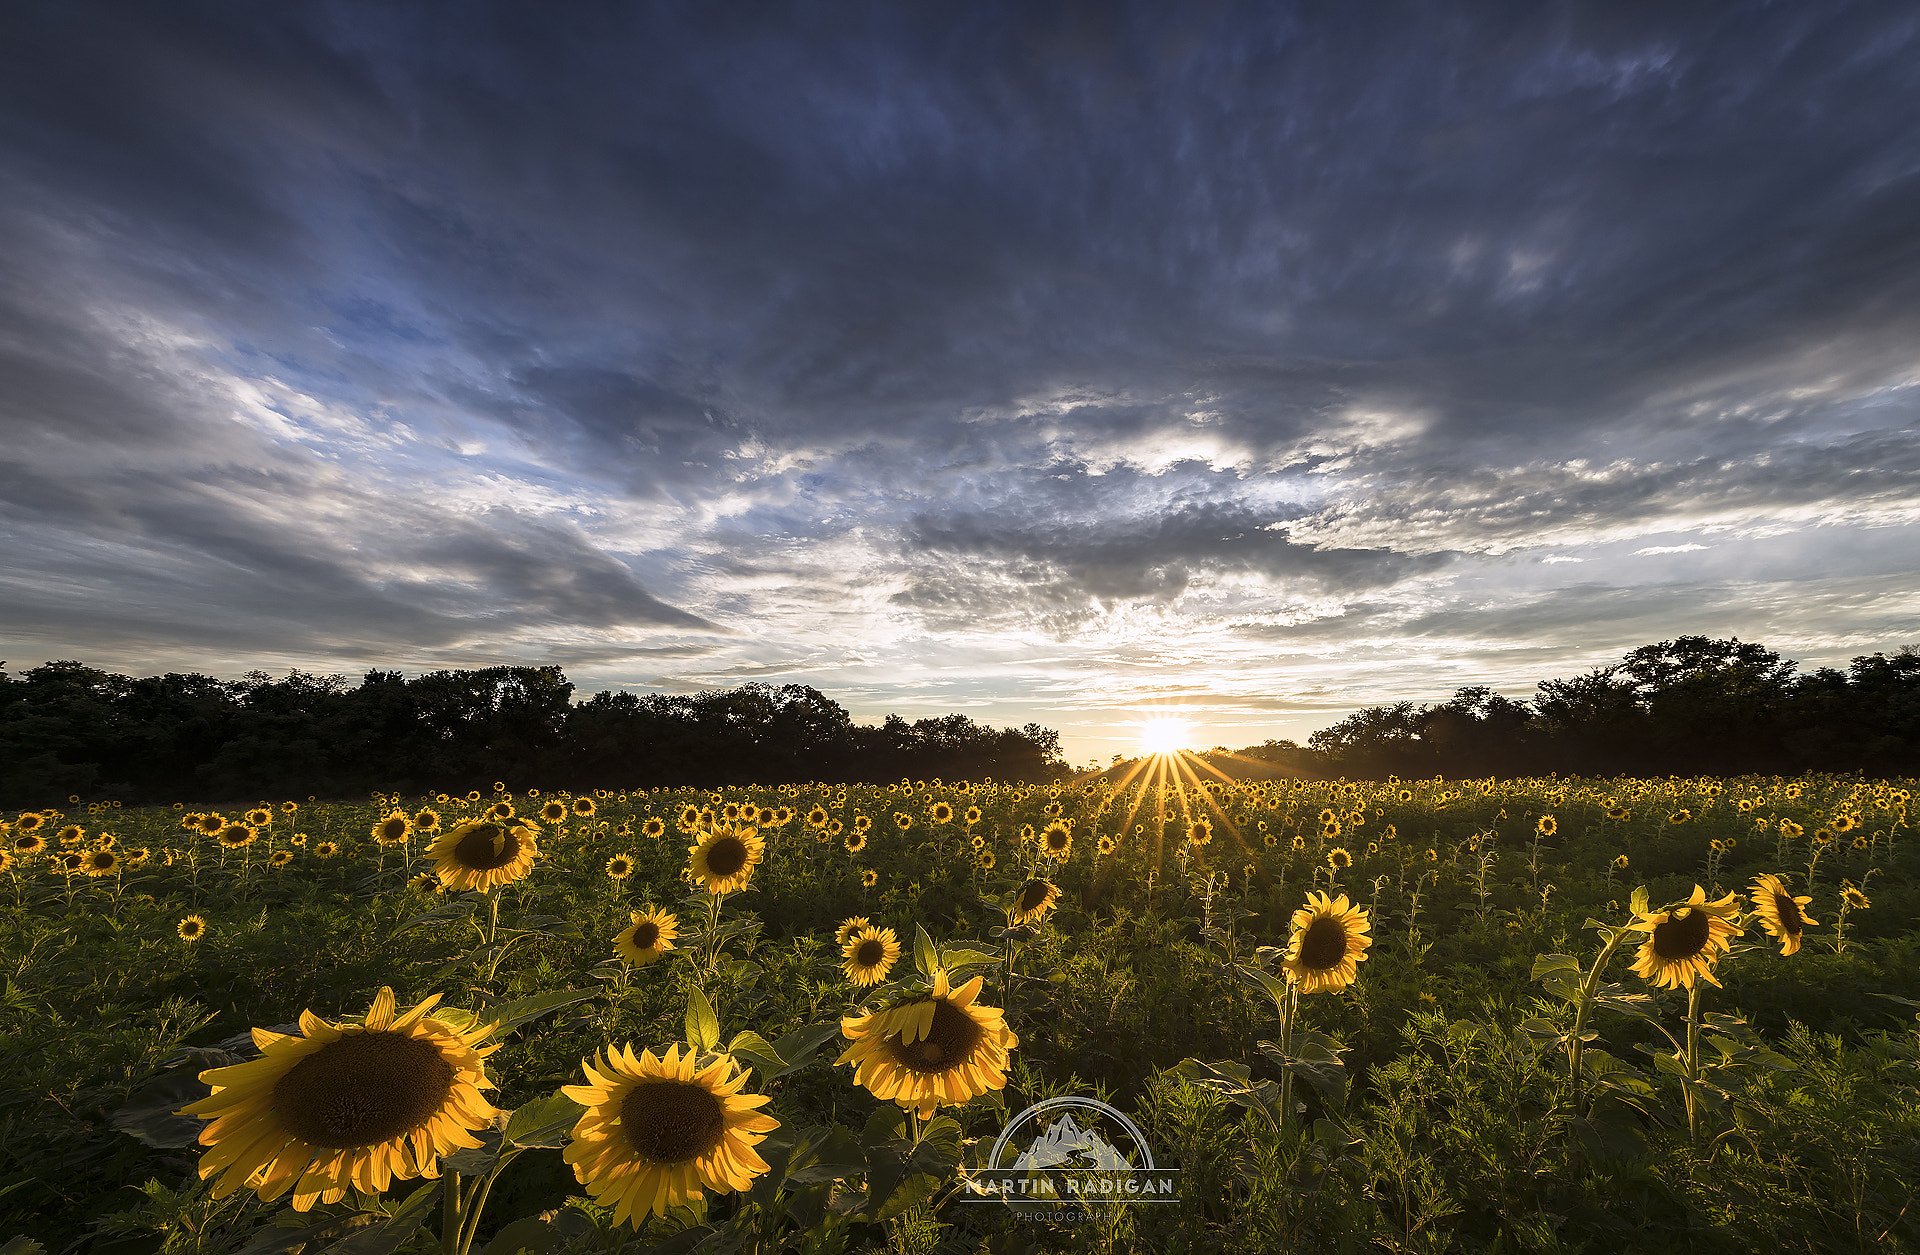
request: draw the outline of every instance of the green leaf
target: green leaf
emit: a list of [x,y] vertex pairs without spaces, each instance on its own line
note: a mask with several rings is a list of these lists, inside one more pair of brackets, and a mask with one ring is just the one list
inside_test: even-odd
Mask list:
[[497,1025],[492,1036],[501,1037],[517,1028],[568,1006],[602,995],[604,991],[599,989],[579,990],[566,989],[545,992],[488,1009],[480,1013],[480,1017]]
[[1654,1010],[1654,1003],[1650,994],[1618,983],[1608,982],[1601,985],[1596,991],[1593,1004],[1613,1011],[1658,1023]]
[[532,915],[519,917],[510,928],[501,929],[503,933],[537,934],[546,936],[579,937],[583,935],[577,922],[562,917],[543,915]]
[[536,1148],[557,1148],[563,1144],[562,1133],[578,1123],[586,1108],[560,1091],[524,1104],[513,1112],[503,1131],[503,1142],[508,1145]]
[[38,1241],[24,1235],[14,1237],[0,1247],[0,1255],[43,1255],[45,1248]]
[[782,1036],[773,1048],[780,1058],[786,1061],[778,1073],[762,1075],[762,1080],[770,1080],[796,1071],[807,1064],[823,1045],[840,1034],[840,1026],[838,1021],[806,1025]]
[[538,1216],[529,1216],[512,1222],[502,1227],[487,1245],[483,1255],[545,1255],[563,1240],[563,1235],[548,1221]]
[[938,965],[938,951],[923,925],[916,924],[914,947],[916,967],[922,975],[930,979]]
[[1274,1081],[1251,1082],[1251,1069],[1247,1065],[1233,1061],[1207,1063],[1189,1058],[1181,1061],[1170,1070],[1198,1088],[1208,1089],[1221,1094],[1242,1107],[1262,1112],[1276,1127],[1281,1123],[1279,1107],[1279,1085]]
[[971,968],[997,965],[1002,957],[995,951],[958,946],[946,946],[939,949],[939,964],[952,974]]
[[470,901],[458,900],[453,903],[441,906],[416,915],[401,924],[397,931],[403,933],[417,928],[464,920],[473,914],[476,904]]
[[775,1047],[771,1046],[757,1033],[750,1030],[739,1033],[726,1047],[727,1053],[740,1057],[750,1066],[759,1071],[763,1081],[770,1076],[778,1076],[786,1070],[787,1064]]
[[1332,1039],[1311,1031],[1296,1031],[1292,1055],[1284,1053],[1278,1045],[1268,1041],[1258,1041],[1255,1046],[1275,1066],[1304,1080],[1315,1088],[1328,1105],[1336,1110],[1343,1110],[1346,1098],[1346,1070]]
[[370,1213],[357,1214],[331,1219],[315,1225],[294,1229],[276,1227],[255,1233],[252,1240],[234,1255],[301,1255],[309,1244],[334,1241],[348,1234],[384,1220],[381,1215]]
[[379,1224],[364,1228],[327,1248],[323,1255],[390,1255],[411,1238],[427,1221],[440,1194],[442,1181],[427,1181],[410,1193],[389,1218]]
[[1649,892],[1647,886],[1642,885],[1635,888],[1630,895],[1629,910],[1638,915],[1648,914]]
[[1279,1014],[1285,1014],[1286,983],[1283,979],[1257,967],[1241,964],[1234,969],[1243,981],[1270,998]]
[[1573,956],[1557,953],[1536,955],[1529,978],[1537,981],[1551,972],[1565,971],[1578,974],[1583,972],[1581,960]]
[[687,1042],[697,1056],[713,1050],[719,1039],[719,1027],[716,1014],[710,1002],[697,986],[690,990],[685,1016]]
[[1518,1026],[1518,1031],[1535,1050],[1564,1048],[1570,1034],[1564,1033],[1550,1021],[1540,1017],[1531,1017],[1522,1021]]

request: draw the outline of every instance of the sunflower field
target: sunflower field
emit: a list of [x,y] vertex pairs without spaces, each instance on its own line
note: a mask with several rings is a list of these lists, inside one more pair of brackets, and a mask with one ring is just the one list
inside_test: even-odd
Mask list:
[[[1845,778],[1202,781],[1187,769],[1142,778],[566,792],[540,790],[136,808],[79,800],[1,821],[0,1252],[529,1255],[566,1252],[1905,1251],[1920,1244],[1920,895],[1908,816],[1911,782]],[[1128,1114],[1179,1186],[1168,1206],[1099,1201],[1068,1212],[957,1201],[1010,1115],[1066,1094],[1097,1098]]]

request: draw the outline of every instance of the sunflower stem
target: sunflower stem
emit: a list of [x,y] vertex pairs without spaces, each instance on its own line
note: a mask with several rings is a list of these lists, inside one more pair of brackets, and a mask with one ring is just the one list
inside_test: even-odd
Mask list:
[[1624,930],[1615,929],[1584,979],[1576,1009],[1572,1033],[1568,1044],[1569,1076],[1573,1092],[1573,1103],[1575,1116],[1584,1115],[1585,1094],[1581,1079],[1581,1059],[1585,1022],[1592,1003],[1593,995],[1610,957],[1626,934]]
[[1685,1067],[1685,1086],[1683,1090],[1688,1121],[1690,1141],[1697,1143],[1697,1098],[1695,1087],[1698,1080],[1698,1054],[1701,998],[1705,982],[1696,979],[1689,990]]
[[[1299,997],[1299,985],[1290,975],[1287,982],[1287,994],[1282,1009],[1280,1032],[1281,1053],[1291,1059],[1293,1050],[1292,1038]],[[1281,1120],[1283,1128],[1290,1126],[1294,1116],[1291,1097],[1293,1074],[1291,1067],[1282,1070],[1280,1082],[1281,1088]]]
[[461,1234],[457,1248],[452,1255],[468,1255],[477,1234],[478,1224],[489,1196],[492,1184],[514,1156],[507,1156],[496,1162],[495,1166],[478,1182],[473,1190],[469,1192],[460,1225]]

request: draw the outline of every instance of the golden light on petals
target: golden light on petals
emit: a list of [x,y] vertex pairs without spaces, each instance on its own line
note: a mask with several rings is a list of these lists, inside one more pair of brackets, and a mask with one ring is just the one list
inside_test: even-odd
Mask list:
[[454,891],[484,891],[519,880],[530,872],[538,852],[538,830],[525,820],[507,822],[484,819],[462,823],[437,835],[427,853],[434,862],[434,871],[446,889]]
[[1029,924],[1038,922],[1052,909],[1059,898],[1060,892],[1057,886],[1045,879],[1030,879],[1021,888],[1008,908],[1011,922],[1017,924]]
[[711,894],[731,893],[744,888],[752,878],[756,865],[764,858],[765,845],[754,827],[744,827],[722,822],[702,832],[700,841],[689,847],[689,870],[693,879]]
[[1800,946],[1804,929],[1818,923],[1800,909],[1813,901],[1810,896],[1793,896],[1776,874],[1763,874],[1756,878],[1750,892],[1756,916],[1766,931],[1781,942],[1780,954],[1784,956],[1796,953]]
[[1351,904],[1345,894],[1331,900],[1324,892],[1309,893],[1306,905],[1296,911],[1291,918],[1292,936],[1282,966],[1289,978],[1299,984],[1303,993],[1338,992],[1357,979],[1357,964],[1367,958],[1365,951],[1371,946],[1370,921],[1365,909]]
[[1706,902],[1704,889],[1696,884],[1689,900],[1671,910],[1638,915],[1638,920],[1627,928],[1648,934],[1631,969],[1656,987],[1692,989],[1696,979],[1703,979],[1719,988],[1720,983],[1710,971],[1719,954],[1730,950],[1732,938],[1739,932],[1732,918],[1738,911],[1738,895],[1730,893],[1713,903]]
[[892,928],[866,926],[848,938],[842,946],[843,970],[850,983],[863,988],[882,983],[901,955],[901,945]]
[[603,1048],[597,1057],[582,1062],[588,1084],[563,1087],[564,1094],[587,1108],[562,1155],[593,1200],[614,1209],[614,1223],[638,1226],[647,1216],[702,1199],[705,1191],[730,1192],[747,1189],[769,1167],[754,1149],[780,1122],[756,1110],[770,1101],[768,1096],[740,1093],[751,1070],[740,1070],[732,1055],[720,1054],[698,1071],[691,1051],[684,1055],[676,1044],[661,1058],[649,1050],[636,1055],[630,1046]]
[[1007,1027],[1002,1009],[977,1004],[984,978],[978,976],[957,989],[951,988],[945,969],[935,971],[932,993],[879,1011],[841,1020],[842,1033],[852,1044],[836,1063],[853,1065],[855,1082],[881,1100],[916,1109],[922,1118],[930,1117],[940,1105],[964,1105],[975,1096],[1005,1087],[1009,1052],[1020,1044],[1016,1035]]
[[642,912],[631,912],[631,925],[613,938],[616,953],[622,958],[636,965],[650,964],[674,948],[673,942],[678,936],[676,916],[663,911],[650,910]]
[[291,1192],[293,1209],[304,1212],[317,1201],[337,1202],[352,1188],[373,1195],[384,1191],[396,1180],[438,1175],[438,1156],[481,1145],[471,1132],[485,1127],[497,1113],[478,1091],[493,1087],[484,1072],[484,1058],[498,1047],[478,1048],[495,1026],[483,1023],[464,1030],[428,1015],[440,998],[436,994],[401,1014],[390,988],[380,990],[362,1024],[331,1023],[307,1011],[300,1016],[300,1036],[252,1030],[260,1058],[199,1074],[213,1094],[182,1109],[182,1113],[212,1119],[198,1139],[209,1148],[198,1168],[202,1179],[219,1175],[212,1196],[221,1199],[244,1185],[269,1203]]

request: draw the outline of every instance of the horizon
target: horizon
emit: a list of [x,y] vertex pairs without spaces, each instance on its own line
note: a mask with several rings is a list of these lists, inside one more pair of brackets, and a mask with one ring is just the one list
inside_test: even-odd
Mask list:
[[2,656],[70,658],[119,674],[345,673],[561,665],[578,689],[692,694],[757,682],[815,687],[862,722],[961,713],[982,724],[1057,728],[1069,763],[1138,756],[1150,720],[1185,719],[1198,746],[1297,742],[1369,705],[1440,702],[1473,683],[1512,698],[1683,634],[1757,642],[1811,670],[1920,641],[1920,38],[1911,7],[1869,4],[1816,13],[1765,5],[1624,15],[1614,6],[1400,8],[1381,19],[1301,5],[980,5],[959,14],[766,6],[750,18],[665,5],[581,6],[557,21],[513,8],[301,3],[262,9],[86,3],[14,9],[0,60],[0,223],[14,242],[0,286]]

